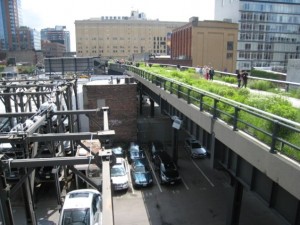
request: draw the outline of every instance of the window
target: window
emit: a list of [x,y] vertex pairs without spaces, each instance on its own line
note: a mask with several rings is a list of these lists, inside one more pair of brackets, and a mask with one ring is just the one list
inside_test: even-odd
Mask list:
[[226,58],[227,56],[227,59],[233,58],[233,53],[227,53]]
[[232,51],[233,49],[233,43],[234,42],[231,41],[227,42],[227,49],[228,51]]
[[251,44],[247,43],[249,44],[245,44],[245,50],[250,50],[251,48]]

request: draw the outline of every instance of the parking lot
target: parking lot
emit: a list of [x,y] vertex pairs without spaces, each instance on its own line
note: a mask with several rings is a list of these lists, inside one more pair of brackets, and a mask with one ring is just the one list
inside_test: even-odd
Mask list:
[[[183,148],[179,148],[179,155],[178,166],[182,182],[174,185],[160,185],[158,177],[158,173],[154,172],[154,184],[152,187],[135,190],[131,185],[127,192],[122,192],[114,193],[113,201],[114,205],[114,216],[116,225],[132,225],[139,224],[146,225],[151,224],[156,225],[207,224],[226,224],[226,217],[231,191],[229,176],[222,171],[213,170],[209,169],[208,163],[208,159],[201,159],[193,160]],[[254,196],[250,192],[245,191],[240,223],[245,225],[262,224],[280,224],[272,213]],[[153,171],[153,164],[150,162]]]
[[[226,224],[226,217],[231,191],[229,176],[224,171],[212,170],[209,167],[209,159],[192,159],[188,153],[183,147],[179,147],[178,162],[179,171],[182,182],[172,185],[161,185],[158,176],[158,172],[154,170],[153,164],[149,158],[149,153],[146,148],[146,156],[152,169],[154,180],[153,186],[140,189],[133,189],[131,180],[129,180],[129,189],[126,191],[113,192],[113,199],[114,221],[114,225],[177,225],[188,224],[186,225],[200,224],[219,225]],[[247,225],[257,225],[268,224],[277,225],[281,224],[265,205],[248,191],[244,191],[242,210],[240,220],[240,224]],[[57,224],[59,216],[59,212],[55,195],[55,189],[53,184],[47,183],[37,191],[36,208],[37,219],[41,225],[53,225]],[[24,209],[21,203],[13,202],[13,209],[17,225],[26,225]],[[131,165],[127,164],[129,170]]]

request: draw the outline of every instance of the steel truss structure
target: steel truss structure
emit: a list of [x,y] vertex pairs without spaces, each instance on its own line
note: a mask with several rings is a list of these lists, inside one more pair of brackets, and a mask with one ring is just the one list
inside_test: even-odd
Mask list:
[[[52,172],[56,186],[57,203],[61,207],[61,193],[59,179],[59,171],[63,168],[65,181],[66,181],[70,171],[93,187],[101,191],[101,187],[80,171],[74,165],[87,164],[94,164],[98,167],[101,168],[105,162],[113,163],[113,157],[111,157],[111,151],[103,151],[97,154],[91,151],[81,140],[98,139],[100,144],[108,141],[115,132],[108,129],[108,106],[101,109],[85,110],[79,110],[77,91],[77,79],[61,79],[59,80],[18,80],[0,81],[0,99],[6,112],[0,114],[1,124],[0,143],[1,147],[0,152],[0,210],[2,219],[5,224],[14,224],[10,198],[20,189],[22,189],[23,196],[27,221],[28,224],[36,225],[37,221],[34,208],[34,187],[36,180],[36,168],[45,167],[53,167]],[[100,116],[103,113],[105,131],[91,132],[80,132],[80,126],[79,115],[83,114],[90,118],[91,114]],[[88,157],[75,157],[77,145],[90,153]],[[108,184],[111,180],[108,176]],[[106,197],[110,199],[111,195]]]

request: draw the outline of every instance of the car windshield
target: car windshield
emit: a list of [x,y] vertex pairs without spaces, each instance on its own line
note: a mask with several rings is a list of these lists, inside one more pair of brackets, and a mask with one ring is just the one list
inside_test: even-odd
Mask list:
[[121,147],[116,147],[118,148],[113,148],[112,151],[116,154],[122,154],[122,152],[123,152]]
[[143,151],[132,151],[130,152],[131,158],[144,158],[144,154]]
[[124,168],[120,167],[112,167],[111,171],[111,175],[112,177],[123,176],[125,175],[125,171]]
[[195,142],[196,143],[192,143],[191,147],[194,148],[201,148],[201,145],[199,143]]
[[76,209],[68,209],[64,210],[63,215],[62,221],[62,225],[89,225],[90,223],[90,209],[88,208],[80,208]]
[[139,173],[143,173],[147,172],[145,167],[143,166],[136,166],[135,168],[135,172]]

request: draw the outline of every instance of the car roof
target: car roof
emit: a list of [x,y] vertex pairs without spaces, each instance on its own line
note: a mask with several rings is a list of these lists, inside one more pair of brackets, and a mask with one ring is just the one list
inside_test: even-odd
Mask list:
[[91,205],[92,199],[94,194],[102,195],[97,190],[91,189],[78,189],[80,190],[76,190],[69,192],[66,196],[65,201],[63,207],[63,209],[80,208],[89,208]]

